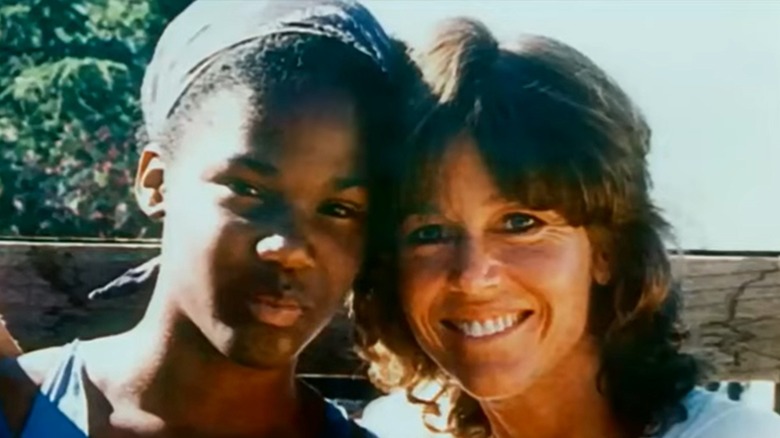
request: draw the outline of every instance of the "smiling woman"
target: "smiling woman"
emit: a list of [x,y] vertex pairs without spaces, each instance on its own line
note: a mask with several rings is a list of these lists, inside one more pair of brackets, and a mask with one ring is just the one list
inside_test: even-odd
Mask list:
[[[501,47],[482,23],[461,19],[447,22],[418,59],[433,99],[421,103],[421,122],[399,165],[400,180],[384,214],[386,231],[370,236],[383,251],[356,289],[355,308],[364,357],[370,359],[372,380],[383,388],[401,387],[433,415],[442,399],[452,403],[448,430],[459,437],[532,438],[576,437],[599,438],[679,437],[738,438],[749,428],[751,437],[775,437],[780,435],[780,421],[774,414],[757,412],[718,400],[694,388],[702,375],[698,361],[680,350],[684,333],[679,327],[677,295],[663,241],[669,228],[651,199],[647,157],[650,147],[650,128],[627,95],[596,65],[572,47],[548,38],[528,35],[511,47]],[[418,389],[434,380],[444,389],[432,398],[418,398]],[[366,424],[381,420],[383,413],[372,409]]]

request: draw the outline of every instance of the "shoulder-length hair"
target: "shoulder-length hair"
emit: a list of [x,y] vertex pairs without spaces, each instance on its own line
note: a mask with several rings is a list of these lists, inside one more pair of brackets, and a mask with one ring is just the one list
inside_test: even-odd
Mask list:
[[595,383],[627,430],[648,434],[658,433],[687,415],[681,401],[700,379],[701,367],[693,357],[680,351],[684,333],[679,326],[679,296],[672,279],[664,238],[668,237],[669,227],[650,197],[651,183],[647,161],[652,133],[641,112],[615,82],[589,58],[568,45],[547,37],[525,36],[512,48],[501,47],[482,23],[468,19],[454,19],[443,24],[430,46],[416,57],[428,95],[418,100],[415,116],[419,122],[410,141],[397,156],[395,179],[375,192],[383,196],[371,205],[369,254],[363,274],[355,284],[354,306],[360,354],[370,362],[369,376],[379,388],[405,387],[410,398],[435,412],[436,401],[415,398],[415,389],[429,381],[441,381],[453,405],[449,415],[449,430],[457,436],[489,436],[490,426],[478,403],[454,384],[423,352],[411,334],[399,302],[397,254],[398,226],[405,214],[429,197],[443,151],[455,136],[465,133],[473,138],[486,165],[503,193],[533,209],[559,211],[574,226],[584,226],[595,249],[609,263],[611,278],[605,286],[592,286],[589,328],[600,344],[600,374]]

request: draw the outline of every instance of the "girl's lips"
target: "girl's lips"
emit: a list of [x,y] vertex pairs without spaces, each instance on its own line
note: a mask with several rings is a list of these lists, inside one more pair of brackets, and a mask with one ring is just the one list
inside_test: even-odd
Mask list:
[[289,299],[262,296],[253,298],[249,306],[252,313],[258,321],[266,324],[282,328],[294,325],[303,314],[303,308],[297,301]]

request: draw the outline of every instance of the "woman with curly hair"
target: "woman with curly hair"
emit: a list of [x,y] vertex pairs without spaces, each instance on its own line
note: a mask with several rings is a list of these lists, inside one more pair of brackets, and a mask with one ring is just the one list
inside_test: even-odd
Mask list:
[[[373,247],[379,256],[370,263],[355,292],[355,308],[363,356],[371,361],[371,378],[380,388],[404,388],[412,401],[427,406],[426,412],[434,415],[441,400],[449,401],[448,431],[459,437],[728,438],[780,437],[780,419],[773,413],[750,410],[695,389],[702,375],[700,363],[680,349],[683,336],[678,317],[679,293],[674,286],[663,241],[670,228],[651,199],[647,158],[650,148],[650,129],[639,110],[612,79],[581,52],[547,37],[527,36],[512,48],[501,46],[480,22],[459,18],[441,27],[418,61],[432,98],[421,106],[420,123],[398,163],[398,184],[383,210],[375,203]],[[437,397],[421,399],[416,391],[431,381],[441,386]],[[369,425],[377,419],[369,413],[363,422]]]

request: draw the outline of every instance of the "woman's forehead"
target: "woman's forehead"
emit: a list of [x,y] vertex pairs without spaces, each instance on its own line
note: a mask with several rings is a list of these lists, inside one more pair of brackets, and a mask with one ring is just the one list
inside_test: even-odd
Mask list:
[[459,133],[436,145],[431,143],[418,150],[415,159],[407,161],[408,168],[404,175],[400,192],[404,214],[439,212],[443,209],[464,208],[468,206],[491,206],[511,204],[515,208],[539,211],[566,211],[563,201],[578,193],[578,187],[571,187],[554,172],[536,165],[537,161],[530,157],[527,163],[517,159],[521,153],[513,152],[515,160],[495,159],[506,154],[496,149],[505,148],[521,148],[516,144],[486,145],[468,133]]

